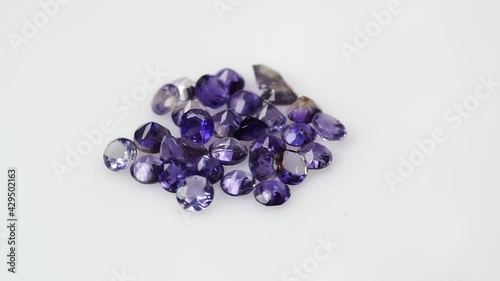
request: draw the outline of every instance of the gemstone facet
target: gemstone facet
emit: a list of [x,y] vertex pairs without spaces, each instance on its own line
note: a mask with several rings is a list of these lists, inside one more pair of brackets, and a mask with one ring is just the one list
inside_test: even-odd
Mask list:
[[170,131],[166,128],[159,124],[154,122],[150,122],[143,125],[136,130],[134,134],[134,141],[138,149],[144,152],[154,154],[159,152],[162,140],[166,136],[171,136]]
[[304,156],[309,169],[317,170],[319,169],[323,169],[327,167],[331,164],[333,160],[333,156],[329,149],[324,146],[318,143],[313,142],[308,144],[299,149],[298,153]]
[[160,159],[165,162],[174,161],[187,161],[187,154],[183,146],[178,139],[175,138],[171,136],[166,136],[163,140],[160,149]]
[[213,187],[207,180],[207,179],[200,176],[190,176],[185,179],[184,185],[178,188],[176,194],[178,203],[181,207],[187,211],[192,212],[196,212],[204,210],[210,205],[213,199],[214,195],[214,191]]
[[194,99],[195,95],[195,85],[193,81],[188,78],[181,78],[172,82],[172,84],[176,86],[178,90],[179,94],[179,101],[185,101]]
[[320,136],[325,139],[333,141],[342,140],[346,136],[347,132],[343,124],[341,123],[334,117],[324,113],[318,113],[313,117],[312,124]]
[[175,193],[180,186],[184,185],[186,176],[188,175],[188,170],[186,165],[184,162],[174,161],[169,161],[171,162],[166,162],[162,165],[161,170],[162,170],[159,176],[159,182],[162,187],[168,192]]
[[253,151],[259,148],[265,148],[275,153],[283,153],[286,149],[286,144],[283,139],[273,135],[266,134],[259,137],[257,140],[253,142],[251,146],[250,151]]
[[225,175],[221,182],[221,187],[224,192],[229,195],[234,196],[241,196],[246,195],[252,192],[255,188],[256,182],[252,175],[244,171],[239,170],[235,170]]
[[216,73],[216,77],[224,83],[229,90],[230,95],[238,91],[243,89],[245,85],[245,82],[243,78],[238,73],[231,69],[227,68],[226,68]]
[[274,159],[276,154],[273,151],[263,147],[260,147],[250,152],[249,161],[249,167],[252,174],[257,180],[261,181],[276,178],[276,172],[274,168]]
[[215,125],[214,134],[215,136],[220,138],[227,137],[233,137],[235,132],[238,128],[242,120],[242,118],[233,112],[229,110],[225,110],[218,113],[214,115],[213,120],[214,118],[214,127]]
[[201,103],[206,106],[215,109],[220,107],[226,104],[229,98],[229,91],[225,84],[215,76],[211,75],[204,75],[197,81],[196,86],[196,96]]
[[262,93],[261,97],[265,100],[275,105],[289,105],[293,103],[297,100],[297,96],[289,86],[285,84],[277,83],[273,83]]
[[147,155],[140,157],[137,161],[133,163],[130,169],[131,174],[134,179],[140,183],[145,184],[153,184],[158,182],[158,178],[161,171],[161,167],[163,163],[158,157],[151,155]]
[[181,120],[180,129],[182,138],[188,139],[196,143],[203,144],[207,143],[212,137],[214,130],[214,123],[213,119],[208,112],[201,109],[194,109],[187,112],[182,116]]
[[268,131],[273,132],[281,130],[286,125],[287,119],[285,115],[279,111],[279,109],[275,106],[265,101],[264,106],[259,110],[261,111],[254,115],[254,117],[255,117],[267,124],[269,127]]
[[294,151],[287,150],[284,153],[276,155],[274,161],[274,167],[276,171],[278,177],[283,183],[291,185],[297,185],[304,181],[307,176],[308,172],[308,168],[306,163],[306,159],[301,155]]
[[218,182],[223,178],[224,174],[224,167],[216,160],[208,156],[201,156],[194,160],[189,168],[189,173],[192,175],[196,175],[201,176],[208,179],[213,185]]
[[241,116],[249,116],[253,115],[262,107],[263,103],[262,98],[253,92],[241,90],[233,94],[230,98],[228,104],[228,108],[233,111],[237,114]]
[[287,126],[283,129],[281,134],[284,141],[291,146],[300,147],[304,145],[314,141],[316,138],[316,133],[309,125],[302,123],[295,123]]
[[174,123],[178,126],[180,126],[181,121],[181,117],[188,111],[192,110],[193,109],[203,109],[205,108],[196,101],[192,100],[187,100],[189,101],[180,102],[177,106],[172,113],[172,119]]
[[137,149],[135,144],[131,140],[124,138],[119,138],[109,143],[105,150],[103,154],[103,158],[105,165],[109,170],[114,171],[118,171],[126,169],[130,167],[135,159],[137,154]]
[[210,147],[210,152],[213,158],[218,160],[221,164],[226,165],[235,165],[240,163],[244,161],[248,154],[248,150],[246,146],[241,143],[241,142],[234,138],[226,137],[228,138],[223,138],[213,143]]
[[256,118],[252,117],[246,117],[240,124],[239,128],[234,132],[234,138],[244,141],[251,141],[256,139],[267,132],[268,128],[267,124],[260,120]]
[[188,163],[193,161],[199,157],[203,156],[207,156],[210,152],[203,146],[186,139],[181,138],[177,140],[180,142],[187,154],[187,159]]
[[305,96],[301,96],[292,104],[288,112],[288,117],[293,121],[297,123],[309,123],[313,120],[311,119],[318,113],[322,111],[313,100]]
[[267,180],[269,181],[264,181],[257,185],[254,192],[255,197],[258,202],[266,206],[278,206],[284,204],[290,198],[291,194],[289,187],[277,180]]
[[262,65],[254,65],[253,68],[257,83],[259,87],[259,89],[267,89],[271,84],[276,83],[286,84],[283,79],[281,75],[276,71],[266,66]]
[[175,108],[179,100],[179,92],[176,86],[172,84],[167,84],[158,90],[153,98],[152,105],[152,111],[159,115],[163,115],[167,113]]

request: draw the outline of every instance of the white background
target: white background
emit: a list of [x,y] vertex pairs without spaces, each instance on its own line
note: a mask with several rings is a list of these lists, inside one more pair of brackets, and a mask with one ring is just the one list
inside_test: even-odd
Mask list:
[[[12,165],[19,168],[19,274],[6,274],[5,258],[7,229],[1,224],[1,280],[103,280],[226,280],[273,281],[302,279],[285,273],[311,259],[320,239],[330,238],[340,246],[302,280],[385,281],[500,281],[499,128],[500,87],[456,128],[442,117],[447,110],[474,94],[479,78],[492,74],[495,81],[500,81],[499,1],[490,0],[472,1],[400,1],[404,9],[348,63],[339,46],[343,42],[354,45],[355,28],[363,29],[373,18],[370,12],[386,9],[389,1],[279,1],[261,0],[243,1],[219,17],[212,0],[114,1],[73,1],[61,6],[58,12],[16,51],[8,38],[10,33],[22,34],[23,16],[31,21],[34,14],[42,10],[37,1],[1,1],[0,73],[1,111],[0,170],[6,183],[6,169]],[[251,65],[261,62],[279,70],[297,92],[311,97],[345,124],[350,134],[343,143],[326,143],[336,156],[335,163],[327,170],[311,173],[305,184],[292,188],[292,199],[280,208],[266,208],[255,202],[254,197],[232,198],[223,194],[217,184],[214,204],[207,211],[187,217],[176,203],[175,196],[156,186],[143,186],[132,180],[127,173],[112,173],[102,165],[102,152],[108,142],[117,137],[130,137],[141,123],[154,120],[172,127],[169,117],[154,116],[149,107],[154,90],[124,117],[110,107],[141,84],[149,66],[169,73],[164,82],[185,76],[193,79],[229,66],[245,76],[249,90],[256,90]],[[447,137],[411,176],[391,190],[384,175],[398,170],[400,155],[407,159],[417,148],[414,141],[429,138],[436,128],[443,129]],[[115,128],[59,182],[51,166],[57,162],[64,165],[68,147],[74,148],[85,139],[81,131],[98,129],[100,120],[111,119]],[[6,217],[6,186],[0,193],[1,217]],[[117,278],[123,270],[134,278]]]

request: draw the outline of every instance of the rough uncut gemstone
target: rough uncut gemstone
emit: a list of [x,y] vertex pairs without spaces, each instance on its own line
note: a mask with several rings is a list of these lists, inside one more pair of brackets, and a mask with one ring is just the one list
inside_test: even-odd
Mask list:
[[269,181],[264,181],[257,185],[254,192],[255,197],[258,202],[266,206],[278,206],[283,204],[288,201],[291,195],[289,187],[281,182],[277,180],[267,180]]
[[267,148],[262,147],[254,150],[250,152],[249,161],[249,167],[252,174],[257,180],[261,181],[276,178],[276,172],[274,168],[274,163],[275,153]]
[[234,138],[226,137],[228,138],[223,138],[213,143],[210,147],[210,152],[213,158],[218,160],[221,164],[226,165],[235,165],[240,163],[244,161],[248,155],[248,151],[247,147],[238,140]]
[[170,131],[166,128],[157,123],[153,122],[150,122],[143,125],[136,130],[134,134],[134,141],[138,149],[144,152],[154,154],[159,152],[162,140],[166,136],[171,136]]
[[181,101],[185,101],[194,99],[195,95],[195,85],[193,81],[188,78],[181,78],[172,82],[172,84],[176,86],[178,90],[179,94],[179,100]]
[[334,117],[324,113],[318,113],[313,117],[312,124],[320,136],[325,139],[333,141],[342,140],[346,136],[347,132],[343,124],[341,123]]
[[183,186],[179,187],[176,193],[177,200],[181,207],[187,211],[192,212],[196,212],[204,210],[210,205],[213,199],[214,195],[214,191],[213,187],[207,180],[207,179],[200,176],[191,176],[187,177]]
[[322,111],[313,100],[305,96],[301,96],[292,104],[288,112],[288,117],[293,121],[297,123],[309,123],[313,120],[311,119],[318,113]]
[[254,115],[261,107],[262,109],[263,102],[262,98],[253,92],[241,90],[233,94],[229,99],[228,108],[233,111],[237,114],[241,116],[249,116]]
[[229,89],[229,93],[230,95],[244,88],[245,83],[243,78],[238,73],[231,69],[227,68],[225,68],[217,73],[215,76],[225,84],[227,89]]
[[166,136],[163,140],[160,149],[160,158],[161,160],[166,162],[173,161],[187,161],[187,154],[183,146],[178,139],[175,138],[171,136]]
[[262,93],[261,97],[265,100],[275,105],[289,105],[293,103],[297,100],[297,96],[289,86],[285,84],[277,83],[273,83]]
[[214,122],[212,118],[209,113],[201,109],[194,109],[187,112],[182,116],[181,120],[180,129],[182,138],[188,139],[196,143],[203,144],[207,143],[211,138],[213,134],[214,128]]
[[216,160],[208,156],[201,156],[194,160],[191,164],[189,171],[190,175],[196,175],[204,177],[208,179],[213,185],[222,179],[224,175],[224,167]]
[[286,149],[286,144],[283,139],[273,135],[265,134],[267,135],[260,136],[257,140],[252,143],[250,150],[251,152],[259,148],[265,148],[275,153],[283,153]]
[[197,81],[196,86],[196,96],[201,103],[206,106],[215,109],[220,107],[226,104],[229,98],[229,91],[225,84],[215,76],[211,75],[204,75]]
[[179,100],[179,92],[176,86],[172,84],[167,84],[158,90],[153,98],[152,105],[152,111],[159,115],[163,115],[175,108]]
[[130,169],[131,174],[134,179],[140,183],[147,184],[153,184],[158,182],[158,178],[161,171],[161,167],[163,163],[158,157],[151,155],[147,155],[140,157],[137,161],[133,163]]
[[295,123],[287,126],[282,130],[282,137],[285,142],[291,146],[300,147],[304,146],[304,145],[314,141],[316,138],[316,132],[309,125],[301,123]]
[[227,137],[233,137],[234,133],[238,128],[242,120],[242,118],[233,112],[229,110],[225,110],[218,113],[214,115],[213,120],[214,118],[214,127],[215,125],[214,134],[215,136],[220,138]]
[[297,185],[304,181],[308,174],[308,170],[306,160],[303,156],[298,153],[294,151],[287,150],[284,153],[276,155],[274,161],[274,168],[278,177],[283,183],[291,185]]
[[276,71],[266,66],[262,65],[254,65],[253,68],[257,83],[259,87],[259,89],[267,89],[271,84],[276,83],[286,84],[283,79],[281,75]]
[[173,161],[169,161],[171,162],[166,162],[162,165],[160,174],[159,175],[159,182],[162,187],[168,192],[175,193],[180,186],[184,185],[186,176],[188,175],[188,171],[187,166],[185,162]]
[[252,175],[244,171],[239,170],[235,170],[225,175],[221,182],[221,187],[224,192],[229,195],[234,196],[241,196],[246,195],[252,192],[256,186],[256,182]]
[[246,117],[240,124],[239,128],[234,132],[234,138],[244,141],[251,141],[256,139],[267,132],[268,128],[267,124],[254,117]]
[[200,145],[189,140],[180,138],[178,140],[184,148],[187,154],[187,158],[188,162],[192,162],[196,160],[199,157],[203,156],[207,156],[210,152],[204,146]]
[[104,163],[107,168],[112,171],[118,171],[126,169],[130,167],[135,159],[137,154],[137,149],[135,145],[131,140],[124,138],[119,138],[109,143],[103,154]]
[[277,107],[265,101],[264,105],[260,111],[256,114],[253,116],[255,117],[262,121],[266,123],[269,127],[268,131],[273,132],[279,131],[280,130],[284,127],[285,127],[287,120],[286,116],[282,113],[281,113]]
[[299,149],[298,153],[304,156],[309,169],[317,170],[325,168],[331,164],[333,160],[333,156],[329,149],[324,146],[318,143],[313,142],[306,145]]
[[198,103],[199,102],[193,100],[189,100],[189,101],[180,102],[177,106],[172,113],[172,119],[174,123],[178,126],[180,126],[181,118],[186,112],[191,110],[194,109],[204,109],[204,107]]

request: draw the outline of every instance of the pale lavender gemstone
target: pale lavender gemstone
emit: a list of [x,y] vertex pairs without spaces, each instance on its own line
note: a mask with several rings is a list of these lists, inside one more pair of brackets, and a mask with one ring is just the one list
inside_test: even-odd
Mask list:
[[318,143],[313,142],[306,145],[299,149],[298,153],[304,156],[309,169],[317,170],[319,169],[323,169],[327,167],[331,164],[333,160],[333,156],[329,149],[324,146]]
[[215,129],[214,130],[214,136],[219,138],[228,137],[233,137],[235,132],[238,128],[242,120],[242,118],[233,112],[229,110],[225,110],[218,113],[213,116]]
[[228,108],[237,114],[241,116],[251,116],[255,114],[263,105],[263,101],[261,97],[254,93],[249,91],[242,90],[233,94],[230,98],[228,104]]
[[262,204],[266,206],[278,206],[284,204],[290,198],[291,194],[289,187],[281,182],[277,180],[268,180],[264,181],[257,185],[254,191],[254,195],[257,201]]
[[317,104],[311,99],[305,96],[301,96],[292,104],[288,112],[288,117],[293,121],[297,123],[310,123],[315,115],[321,111]]
[[133,163],[130,169],[131,174],[134,179],[140,183],[145,184],[153,184],[158,182],[158,178],[162,168],[163,163],[159,157],[151,155],[146,155],[141,157]]
[[287,150],[284,153],[276,155],[274,161],[274,168],[278,177],[283,183],[291,185],[298,185],[304,181],[308,174],[308,169],[305,157],[294,151]]
[[287,120],[286,116],[282,113],[280,111],[277,107],[269,103],[265,102],[264,101],[264,105],[259,112],[254,115],[254,117],[262,121],[267,124],[269,128],[268,131],[271,132],[275,132],[281,130],[286,124]]
[[234,170],[225,175],[221,182],[221,187],[224,192],[229,195],[234,196],[241,196],[246,195],[252,192],[256,186],[256,182],[252,175],[244,171],[238,170]]
[[318,113],[313,117],[312,124],[315,129],[322,138],[333,141],[342,140],[346,136],[347,132],[343,124],[341,123],[334,117],[324,113]]
[[196,212],[204,210],[209,207],[212,202],[214,195],[214,191],[213,187],[206,178],[199,176],[190,176],[185,179],[185,184],[178,188],[176,194],[177,200],[180,206],[187,211],[192,212]]
[[302,123],[295,123],[289,125],[283,129],[281,134],[284,141],[289,145],[297,147],[301,147],[315,140],[317,135],[315,131],[309,125]]
[[174,123],[178,126],[180,126],[182,116],[187,112],[193,109],[204,109],[204,108],[201,104],[194,100],[187,100],[189,101],[180,102],[176,107],[172,113],[172,119]]
[[229,90],[230,95],[244,88],[245,82],[241,75],[238,74],[238,73],[231,69],[227,68],[226,68],[216,73],[216,77],[224,83]]
[[188,78],[181,78],[172,82],[172,84],[176,86],[178,90],[179,94],[179,101],[185,101],[194,99],[195,95],[195,83],[191,80]]
[[172,84],[165,85],[157,91],[153,98],[152,104],[152,108],[153,112],[159,115],[163,115],[167,113],[175,108],[179,100],[179,92],[176,86]]
[[226,165],[235,165],[240,163],[244,161],[248,154],[248,150],[246,146],[242,143],[236,139],[228,137],[229,138],[223,138],[213,143],[210,147],[210,152],[213,158],[218,160],[221,164]]
[[118,171],[122,170],[127,169],[131,166],[136,157],[137,153],[137,149],[133,141],[125,138],[119,138],[109,143],[105,150],[103,154],[103,158],[105,165],[109,170],[114,171]]

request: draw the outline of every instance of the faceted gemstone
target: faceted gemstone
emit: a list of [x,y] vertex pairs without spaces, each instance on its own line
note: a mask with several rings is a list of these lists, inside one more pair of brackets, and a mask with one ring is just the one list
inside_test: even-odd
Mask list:
[[316,133],[309,125],[302,123],[296,123],[286,126],[282,131],[282,137],[284,141],[288,144],[292,146],[299,147],[304,146],[304,145],[314,141],[316,138]]
[[172,84],[167,84],[158,90],[153,98],[152,105],[152,111],[159,115],[163,115],[175,108],[179,100],[179,92],[176,86]]
[[184,185],[186,176],[188,175],[188,171],[187,166],[185,162],[175,161],[171,161],[169,162],[164,162],[161,168],[161,172],[159,175],[159,182],[162,187],[168,192],[175,193],[179,187]]
[[276,71],[266,66],[262,65],[254,65],[253,68],[257,83],[259,87],[259,89],[267,89],[271,84],[275,83],[279,83],[286,84],[283,79],[281,75]]
[[263,107],[262,108],[259,113],[258,113],[253,116],[264,122],[269,126],[269,131],[271,132],[275,132],[281,130],[286,125],[287,119],[285,115],[281,113],[277,107],[267,102],[265,102]]
[[347,132],[343,124],[342,124],[335,118],[327,114],[323,113],[318,113],[313,117],[312,124],[318,133],[321,137],[327,140],[335,141],[338,140],[342,140],[346,136]]
[[263,147],[254,150],[250,152],[249,161],[249,167],[252,174],[257,180],[261,181],[276,178],[276,172],[274,168],[274,162],[275,154],[273,151]]
[[325,168],[331,164],[333,160],[333,156],[331,152],[324,146],[318,143],[313,142],[308,144],[299,149],[298,153],[304,156],[309,169],[317,170]]
[[215,125],[214,134],[215,136],[220,138],[227,137],[233,137],[234,133],[238,128],[242,120],[242,118],[233,112],[229,110],[225,110],[218,113],[214,115],[213,120],[214,118],[214,127]]
[[266,206],[278,206],[284,204],[289,199],[291,195],[289,187],[281,182],[277,180],[267,180],[269,181],[264,181],[257,185],[254,192],[255,197],[258,202]]
[[138,149],[144,152],[154,154],[159,152],[162,141],[165,136],[171,136],[170,131],[166,128],[157,123],[153,122],[150,122],[143,125],[136,130],[134,134],[134,141]]
[[227,68],[225,68],[217,73],[215,76],[225,84],[227,89],[229,89],[229,93],[230,95],[238,91],[243,89],[245,84],[244,80],[241,75],[238,74],[238,73],[231,69]]
[[273,135],[266,134],[261,136],[255,141],[252,144],[250,150],[251,152],[257,149],[261,148],[265,148],[275,153],[283,153],[286,149],[286,144],[283,139]]
[[278,177],[283,183],[293,185],[297,185],[304,181],[308,174],[308,170],[306,160],[303,156],[298,153],[294,151],[287,150],[284,153],[276,155],[274,161],[274,167],[276,171]]
[[189,175],[196,175],[201,176],[208,179],[213,185],[222,179],[224,175],[224,167],[216,160],[208,156],[201,156],[194,160],[191,164],[189,171]]
[[220,107],[226,104],[229,98],[229,90],[224,83],[215,76],[211,75],[204,75],[197,81],[196,86],[196,96],[201,103],[206,106],[215,109]]
[[109,170],[114,171],[118,171],[126,169],[130,167],[135,159],[137,154],[137,149],[135,145],[131,140],[124,138],[118,138],[110,143],[106,148],[103,154],[103,158],[105,165]]
[[213,134],[214,130],[214,123],[213,119],[208,112],[201,109],[194,109],[187,112],[182,116],[181,120],[180,129],[182,138],[188,139],[196,143],[203,144],[207,143],[211,138]]
[[244,161],[248,155],[248,151],[247,147],[238,140],[234,138],[226,137],[228,138],[223,138],[213,143],[210,147],[210,152],[213,158],[218,160],[221,164],[226,165],[235,165],[240,163]]
[[172,113],[172,119],[174,123],[178,126],[180,126],[181,118],[186,112],[191,110],[194,109],[203,109],[205,108],[196,101],[192,100],[187,100],[189,101],[180,102],[177,106]]
[[221,187],[224,192],[229,195],[234,196],[239,196],[246,195],[252,192],[255,188],[256,182],[252,175],[244,171],[239,170],[235,170],[225,175],[221,182]]
[[160,159],[165,162],[174,161],[187,161],[187,154],[183,146],[178,139],[175,138],[171,136],[166,136],[163,140],[160,149]]
[[253,92],[241,90],[233,94],[229,99],[228,108],[233,111],[237,114],[241,116],[249,116],[254,115],[261,107],[262,109],[263,102],[262,98]]
[[149,155],[141,156],[137,161],[133,163],[130,169],[131,174],[134,179],[139,182],[145,184],[153,184],[158,182],[158,177],[161,172],[163,163],[157,156]]
[[180,78],[171,83],[176,86],[178,90],[179,94],[179,100],[181,101],[185,101],[194,99],[195,95],[195,85],[193,81],[187,78]]
[[214,191],[213,187],[207,180],[207,179],[200,176],[190,176],[185,179],[184,185],[178,188],[176,194],[177,200],[181,207],[190,212],[196,212],[204,210],[210,205],[213,199],[214,195]]
[[289,105],[293,103],[297,100],[297,96],[289,86],[285,84],[277,83],[273,83],[262,93],[261,97],[265,100],[275,105]]
[[189,140],[180,138],[178,140],[182,146],[183,146],[185,151],[187,154],[187,162],[191,162],[202,156],[206,156],[210,153],[209,152],[204,146],[200,145]]
[[234,138],[244,141],[251,141],[256,139],[260,136],[264,134],[268,129],[267,124],[254,117],[246,117],[240,124],[239,128],[234,132]]
[[292,104],[288,112],[288,117],[293,121],[297,123],[309,123],[313,120],[311,119],[318,113],[322,111],[313,100],[305,96],[301,96]]

